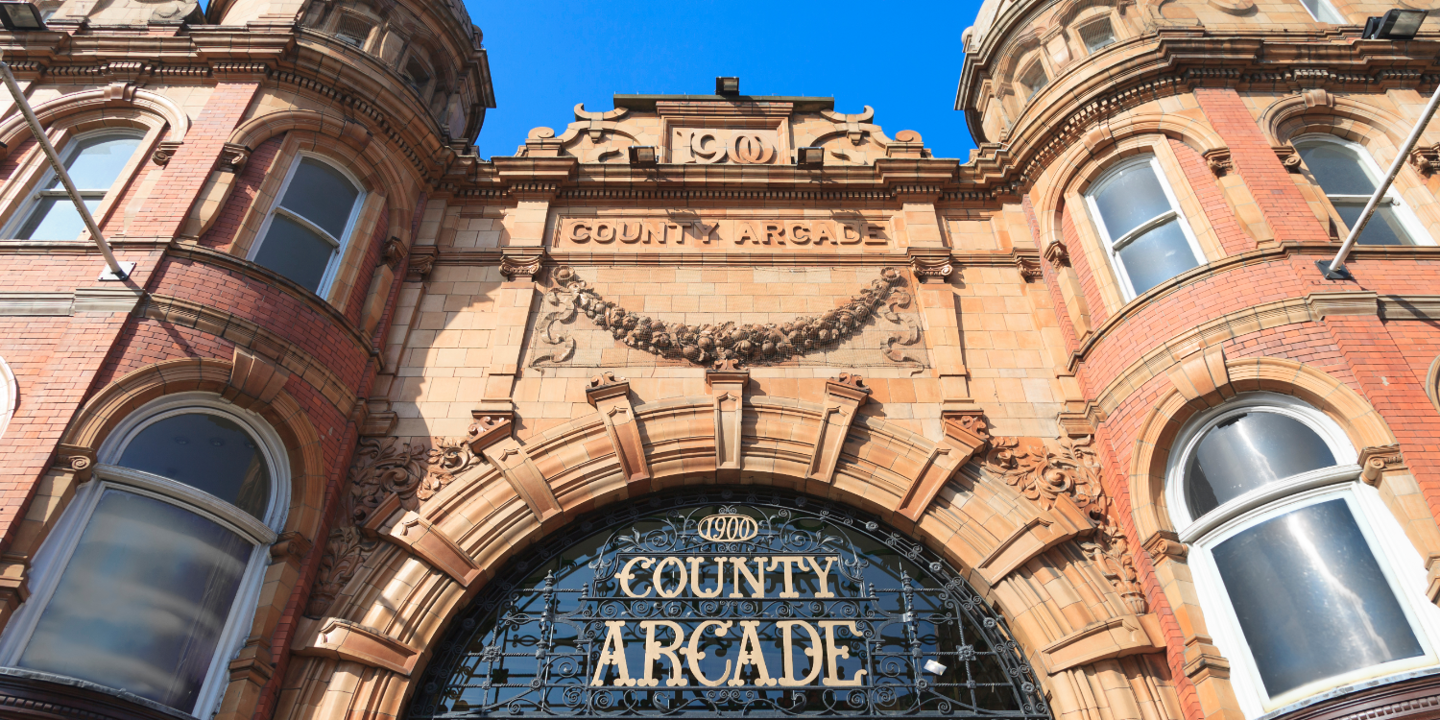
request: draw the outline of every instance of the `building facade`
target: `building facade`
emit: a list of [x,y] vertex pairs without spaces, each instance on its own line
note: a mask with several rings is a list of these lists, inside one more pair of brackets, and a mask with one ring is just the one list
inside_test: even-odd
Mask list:
[[956,46],[965,51],[957,102],[980,146],[966,162],[933,157],[922,137],[821,97],[616,95],[613,109],[574,108],[574,121],[532,130],[512,156],[480,160],[472,147],[493,97],[481,36],[458,1],[214,0],[204,12],[182,0],[41,1],[47,28],[0,35],[0,49],[130,276],[106,281],[100,256],[11,100],[0,109],[0,459],[0,716],[33,718],[378,718],[739,715],[1100,720],[1426,718],[1440,715],[1440,292],[1440,130],[1423,134],[1338,280],[1322,273],[1440,80],[1432,32],[1407,40],[1361,39],[1363,21],[1391,8],[1358,0],[988,0]]

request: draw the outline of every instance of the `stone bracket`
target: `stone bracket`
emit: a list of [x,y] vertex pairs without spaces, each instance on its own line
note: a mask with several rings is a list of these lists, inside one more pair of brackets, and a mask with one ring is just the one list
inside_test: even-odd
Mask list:
[[1377,486],[1385,472],[1405,469],[1404,460],[1398,445],[1391,445],[1366,447],[1359,454],[1358,463],[1362,469],[1361,476],[1366,483],[1373,486]]
[[865,386],[861,375],[841,372],[838,381],[827,381],[824,407],[815,443],[807,468],[807,478],[825,483],[831,483],[845,439],[859,409],[867,401],[871,390]]
[[1152,613],[1141,615],[1124,615],[1093,623],[1041,649],[1040,655],[1048,673],[1053,674],[1082,665],[1139,654],[1161,653],[1167,649],[1158,616]]
[[257,409],[271,404],[283,389],[290,376],[290,372],[280,367],[273,362],[237,344],[234,349],[232,372],[222,396],[236,405],[248,409]]
[[481,569],[452,539],[437,527],[414,512],[407,512],[391,528],[385,538],[403,547],[453,578],[462,586],[466,587],[480,575]]
[[1034,557],[1065,541],[1092,533],[1096,526],[1068,495],[1060,495],[1055,498],[1054,508],[1048,511],[1041,511],[1008,537],[997,544],[994,550],[976,568],[989,584],[994,585]]
[[530,508],[545,529],[550,530],[563,513],[563,509],[538,468],[520,443],[511,437],[506,436],[482,451],[485,458],[499,470],[519,496]]
[[1222,392],[1228,392],[1230,381],[1222,345],[1214,345],[1198,349],[1181,358],[1178,363],[1166,370],[1167,375],[1178,391],[1187,401],[1207,396],[1223,388]]
[[408,677],[414,670],[421,653],[420,649],[389,637],[375,629],[341,618],[329,617],[319,621],[319,629],[310,641],[299,643],[293,650],[294,654],[304,656],[325,657],[362,664],[370,667],[387,669]]
[[629,381],[623,378],[617,380],[613,373],[607,372],[593,379],[586,391],[587,401],[599,412],[600,418],[606,429],[627,484],[638,493],[650,492],[651,487],[651,476],[633,406],[629,396],[630,388]]
[[945,437],[929,455],[923,468],[911,484],[897,509],[897,517],[891,520],[904,529],[912,528],[927,510],[940,490],[953,477],[955,472],[988,446],[989,436],[980,410],[970,412],[946,414],[944,419]]
[[1362,291],[1358,292],[1341,292],[1311,293],[1304,298],[1306,304],[1309,308],[1313,317],[1320,319],[1331,316],[1378,316],[1380,312],[1380,304],[1378,294],[1372,291]]
[[749,371],[736,369],[734,361],[720,361],[715,370],[706,370],[705,381],[712,394],[715,432],[715,459],[717,479],[723,481],[738,481],[742,467],[741,438],[746,388],[749,378]]

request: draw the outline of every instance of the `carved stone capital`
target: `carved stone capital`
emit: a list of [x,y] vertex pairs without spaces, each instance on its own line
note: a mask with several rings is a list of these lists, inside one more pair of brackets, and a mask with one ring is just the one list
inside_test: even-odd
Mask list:
[[1185,560],[1188,554],[1188,548],[1179,539],[1176,533],[1169,531],[1157,531],[1144,541],[1144,547],[1151,557],[1153,562],[1157,565],[1166,560],[1176,560],[1181,561]]
[[232,173],[239,173],[249,159],[251,152],[249,148],[243,145],[232,143],[224,143],[219,157],[218,166],[221,171]]
[[912,248],[906,251],[910,258],[912,270],[918,282],[922,283],[944,283],[954,271],[949,251],[943,248]]
[[1228,148],[1217,148],[1205,152],[1203,156],[1206,161],[1209,168],[1215,176],[1219,177],[1223,176],[1234,169],[1231,153]]
[[1026,254],[1017,254],[1015,258],[1015,264],[1023,280],[1028,283],[1040,281],[1043,277],[1043,271],[1039,256]]
[[1208,638],[1197,638],[1186,646],[1184,657],[1185,661],[1183,667],[1185,674],[1197,683],[1213,678],[1224,679],[1230,677],[1230,663],[1223,656],[1217,648],[1208,642]]
[[436,260],[438,256],[438,249],[433,246],[420,246],[412,249],[410,253],[406,280],[414,282],[424,280],[433,269]]
[[152,161],[156,164],[162,166],[166,166],[183,143],[183,141],[164,140],[160,142],[152,154]]
[[1359,454],[1358,463],[1362,469],[1362,478],[1368,484],[1373,486],[1378,485],[1383,474],[1387,471],[1403,469],[1404,461],[1398,445],[1391,445],[1366,447]]
[[72,472],[79,483],[89,482],[96,461],[95,452],[92,448],[74,445],[60,444],[57,449],[54,467],[60,470]]
[[270,548],[271,559],[277,562],[286,562],[297,567],[309,553],[313,544],[301,534],[295,531],[288,531],[281,534]]
[[501,259],[500,272],[508,280],[532,281],[536,279],[541,272],[545,256],[543,252],[514,252],[507,250]]
[[1302,162],[1299,154],[1293,146],[1287,145],[1282,146],[1276,146],[1272,148],[1276,154],[1282,165],[1288,172],[1295,173],[1300,173]]
[[1428,176],[1440,169],[1440,143],[1434,146],[1417,148],[1411,152],[1409,159],[1411,166],[1419,173]]
[[404,242],[392,236],[385,243],[381,262],[392,269],[397,269],[401,261],[405,256],[407,248]]
[[1045,248],[1043,256],[1048,261],[1056,268],[1057,272],[1062,268],[1070,265],[1070,259],[1067,246],[1061,242],[1057,241],[1051,243]]

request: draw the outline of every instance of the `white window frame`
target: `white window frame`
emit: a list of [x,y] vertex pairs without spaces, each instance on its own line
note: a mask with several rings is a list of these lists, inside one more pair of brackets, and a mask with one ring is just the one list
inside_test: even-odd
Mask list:
[[[281,186],[276,193],[254,242],[245,258],[253,263],[267,238],[274,216],[278,213],[310,230],[332,244],[333,253],[315,293],[323,299],[328,297],[331,287],[350,244],[362,208],[368,196],[365,186],[343,166],[320,154],[302,151],[296,154]],[[298,169],[305,158],[313,159],[340,173],[356,188],[358,192],[341,238],[335,238],[331,234],[295,212],[282,207],[282,202]]]
[[[1190,547],[1189,560],[1195,588],[1215,644],[1232,663],[1231,681],[1242,710],[1248,718],[1282,714],[1317,694],[1358,683],[1440,664],[1440,609],[1426,601],[1427,574],[1422,559],[1374,487],[1361,481],[1356,451],[1344,433],[1329,417],[1292,397],[1268,393],[1250,393],[1196,416],[1176,439],[1167,469],[1166,504],[1181,541]],[[1213,557],[1213,549],[1222,542],[1271,519],[1302,508],[1335,499],[1345,500],[1422,648],[1422,656],[1398,660],[1319,680],[1273,697],[1268,694]],[[1336,459],[1336,465],[1300,474],[1236,497],[1199,518],[1192,517],[1185,497],[1185,466],[1205,432],[1239,412],[1268,411],[1300,421],[1323,439]]]
[[[45,169],[38,180],[26,193],[17,210],[0,234],[7,239],[17,239],[18,234],[44,199],[59,199],[68,201],[69,195],[62,187],[54,190],[45,189],[56,177],[55,169],[40,154],[39,161],[45,163]],[[136,154],[144,150],[147,133],[137,129],[120,129],[112,128],[76,134],[65,141],[65,146],[60,152],[62,164],[69,164],[83,141],[106,136],[139,138]],[[76,188],[83,199],[99,199],[98,205],[102,205],[115,188],[128,180],[126,169],[130,167],[134,159],[133,154],[110,187],[102,190],[91,188]],[[82,229],[75,239],[88,238],[88,231]],[[95,212],[97,223],[103,223],[103,219]]]
[[[208,717],[216,710],[229,682],[228,666],[250,632],[269,560],[269,548],[283,528],[291,497],[289,463],[279,435],[258,414],[235,407],[210,393],[190,392],[167,396],[151,402],[131,414],[112,432],[98,453],[93,479],[80,487],[32,562],[30,585],[32,592],[0,636],[0,666],[16,667],[74,552],[96,506],[106,489],[116,489],[169,503],[213,521],[253,543],[252,552],[224,626],[218,638],[214,655],[193,708],[174,708],[200,718]],[[156,475],[116,465],[129,443],[149,425],[176,415],[197,413],[215,415],[235,422],[251,434],[267,463],[271,475],[269,503],[263,522],[248,513],[204,491]],[[165,707],[159,703],[131,695],[145,704]]]
[[6,429],[15,412],[18,398],[18,384],[15,374],[4,358],[0,356],[0,437],[3,437]]
[[[1331,24],[1347,24],[1345,17],[1334,5],[1330,0],[1314,0],[1317,6],[1320,10],[1320,14],[1318,14],[1301,0],[1300,4],[1316,22]],[[1332,14],[1335,19],[1331,20],[1322,18],[1318,16],[1328,10]]]
[[[1151,153],[1121,162],[1111,168],[1084,192],[1086,206],[1094,226],[1099,235],[1112,271],[1118,280],[1125,301],[1133,300],[1137,294],[1121,259],[1119,253],[1125,246],[1145,233],[1173,219],[1177,219],[1182,233],[1196,260],[1196,267],[1206,265],[1208,261],[1161,166],[1157,155]],[[1170,206],[1169,210],[1144,222],[1118,238],[1114,238],[1107,228],[1094,197],[1127,170],[1147,163],[1158,179],[1161,188]]]
[[[1388,206],[1394,213],[1414,246],[1435,245],[1435,241],[1392,183],[1377,207]],[[1333,144],[1349,150],[1359,157],[1362,170],[1371,182],[1378,187],[1384,177],[1384,173],[1369,151],[1364,146],[1349,140],[1325,133],[1311,133],[1292,138],[1291,144],[1297,148],[1301,145],[1321,142]],[[1333,197],[1362,205],[1367,204],[1372,195],[1332,195],[1324,191],[1317,178],[1317,187],[1324,196],[1347,234],[1350,230],[1343,223]]]

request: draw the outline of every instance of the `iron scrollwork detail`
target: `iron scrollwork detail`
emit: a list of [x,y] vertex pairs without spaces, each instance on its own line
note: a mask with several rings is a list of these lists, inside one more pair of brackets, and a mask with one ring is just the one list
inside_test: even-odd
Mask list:
[[562,363],[573,356],[577,344],[573,337],[559,333],[556,327],[581,314],[628,346],[668,359],[684,360],[697,365],[707,365],[720,360],[735,360],[742,365],[778,362],[836,345],[860,332],[872,316],[879,316],[903,328],[900,333],[891,333],[881,346],[886,358],[898,363],[922,365],[901,348],[915,344],[921,335],[918,323],[901,317],[897,309],[910,307],[911,300],[901,273],[893,268],[884,268],[877,279],[842,306],[818,316],[801,317],[785,323],[751,324],[738,325],[733,322],[696,326],[667,322],[629,311],[613,301],[607,301],[587,285],[571,267],[559,267],[554,274],[556,285],[545,293],[545,308],[538,323],[541,350],[532,359],[529,366],[538,367]]
[[774,492],[705,488],[612,507],[566,527],[517,560],[457,617],[417,688],[409,718],[670,716],[711,718],[721,713],[764,718],[811,716],[1046,719],[1050,716],[1033,674],[1004,622],[946,562],[871,518],[842,505]]

